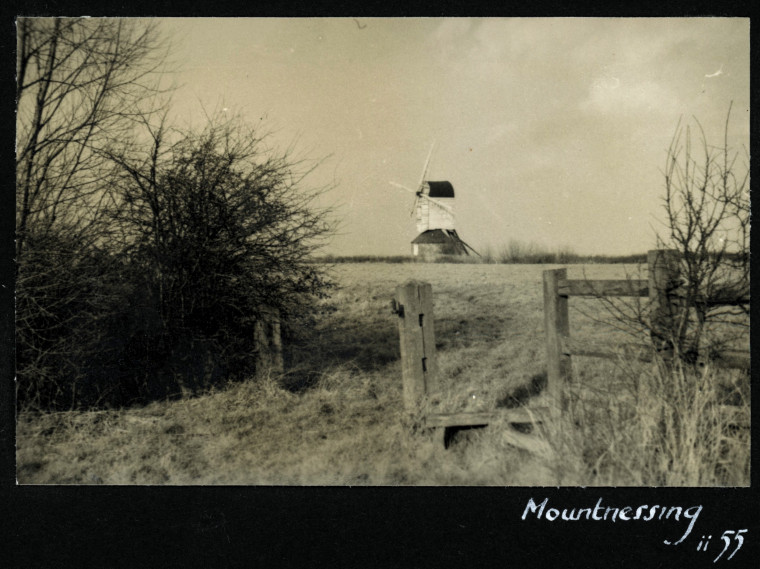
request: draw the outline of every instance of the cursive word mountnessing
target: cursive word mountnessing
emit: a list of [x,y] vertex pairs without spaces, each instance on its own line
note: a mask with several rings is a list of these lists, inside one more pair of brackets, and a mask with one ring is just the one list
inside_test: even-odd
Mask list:
[[561,508],[547,507],[549,499],[545,498],[541,503],[537,504],[534,499],[530,498],[521,517],[524,521],[530,515],[535,515],[536,519],[544,519],[550,522],[557,520],[568,521],[577,521],[582,519],[592,521],[640,521],[648,522],[656,519],[661,520],[688,521],[688,526],[679,540],[674,542],[664,540],[665,545],[677,545],[684,541],[691,532],[696,521],[702,509],[702,505],[685,508],[678,506],[647,505],[616,507],[607,507],[602,505],[602,498],[599,499],[594,507],[580,508]]

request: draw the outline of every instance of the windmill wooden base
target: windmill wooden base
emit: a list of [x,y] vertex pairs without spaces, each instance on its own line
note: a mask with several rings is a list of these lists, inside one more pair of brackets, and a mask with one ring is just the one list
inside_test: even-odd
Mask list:
[[412,252],[413,256],[432,260],[438,257],[444,256],[469,255],[468,249],[476,253],[469,245],[462,240],[454,229],[429,229],[416,237],[412,242]]

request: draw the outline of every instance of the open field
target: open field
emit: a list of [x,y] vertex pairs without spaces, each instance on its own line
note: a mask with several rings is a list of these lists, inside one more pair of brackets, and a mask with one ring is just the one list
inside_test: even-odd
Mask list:
[[[541,396],[546,370],[541,274],[553,265],[434,264],[340,263],[331,270],[339,287],[329,299],[319,302],[318,327],[296,339],[284,377],[264,376],[198,396],[150,404],[144,408],[19,416],[17,431],[17,475],[20,483],[68,484],[535,485],[749,485],[749,430],[729,428],[717,413],[717,402],[729,396],[749,407],[748,376],[736,371],[706,369],[698,380],[682,369],[667,373],[655,365],[574,357],[572,390],[577,398],[566,415],[544,427],[545,452],[534,454],[510,446],[501,424],[462,432],[447,451],[436,433],[415,428],[415,420],[403,413],[397,323],[389,304],[396,286],[409,279],[428,281],[433,286],[436,340],[445,411],[487,410],[527,403]],[[598,300],[571,299],[571,335],[591,339],[620,335],[596,321],[606,316]],[[646,278],[645,270],[632,265],[571,265],[567,278]]]

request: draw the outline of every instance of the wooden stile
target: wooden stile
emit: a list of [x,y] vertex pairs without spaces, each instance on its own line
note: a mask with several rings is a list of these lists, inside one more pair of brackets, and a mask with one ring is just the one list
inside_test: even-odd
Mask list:
[[[440,391],[436,355],[432,295],[432,287],[429,283],[409,281],[396,288],[392,304],[394,313],[398,315],[400,341],[404,407],[409,413],[416,414],[425,398],[433,400]],[[497,421],[523,424],[541,422],[542,418],[548,415],[548,408],[529,410],[521,408],[482,412],[428,413],[424,416],[422,424],[428,428],[440,428],[444,446],[448,447],[456,431],[474,427],[482,427]],[[535,437],[507,429],[504,434],[512,445],[531,450],[545,450]]]

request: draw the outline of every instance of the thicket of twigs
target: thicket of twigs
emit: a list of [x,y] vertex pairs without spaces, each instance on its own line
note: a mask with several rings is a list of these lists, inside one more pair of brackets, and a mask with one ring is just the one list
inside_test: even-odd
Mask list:
[[234,118],[209,117],[207,126],[199,131],[180,131],[167,124],[168,90],[161,82],[168,51],[154,24],[114,19],[21,18],[18,27],[16,203],[17,393],[20,408],[55,409],[127,404],[177,394],[255,372],[251,346],[254,326],[265,310],[277,309],[286,321],[302,317],[309,302],[329,285],[321,272],[305,261],[329,230],[328,212],[313,205],[320,189],[306,189],[303,178],[316,166],[267,149],[264,136]]

